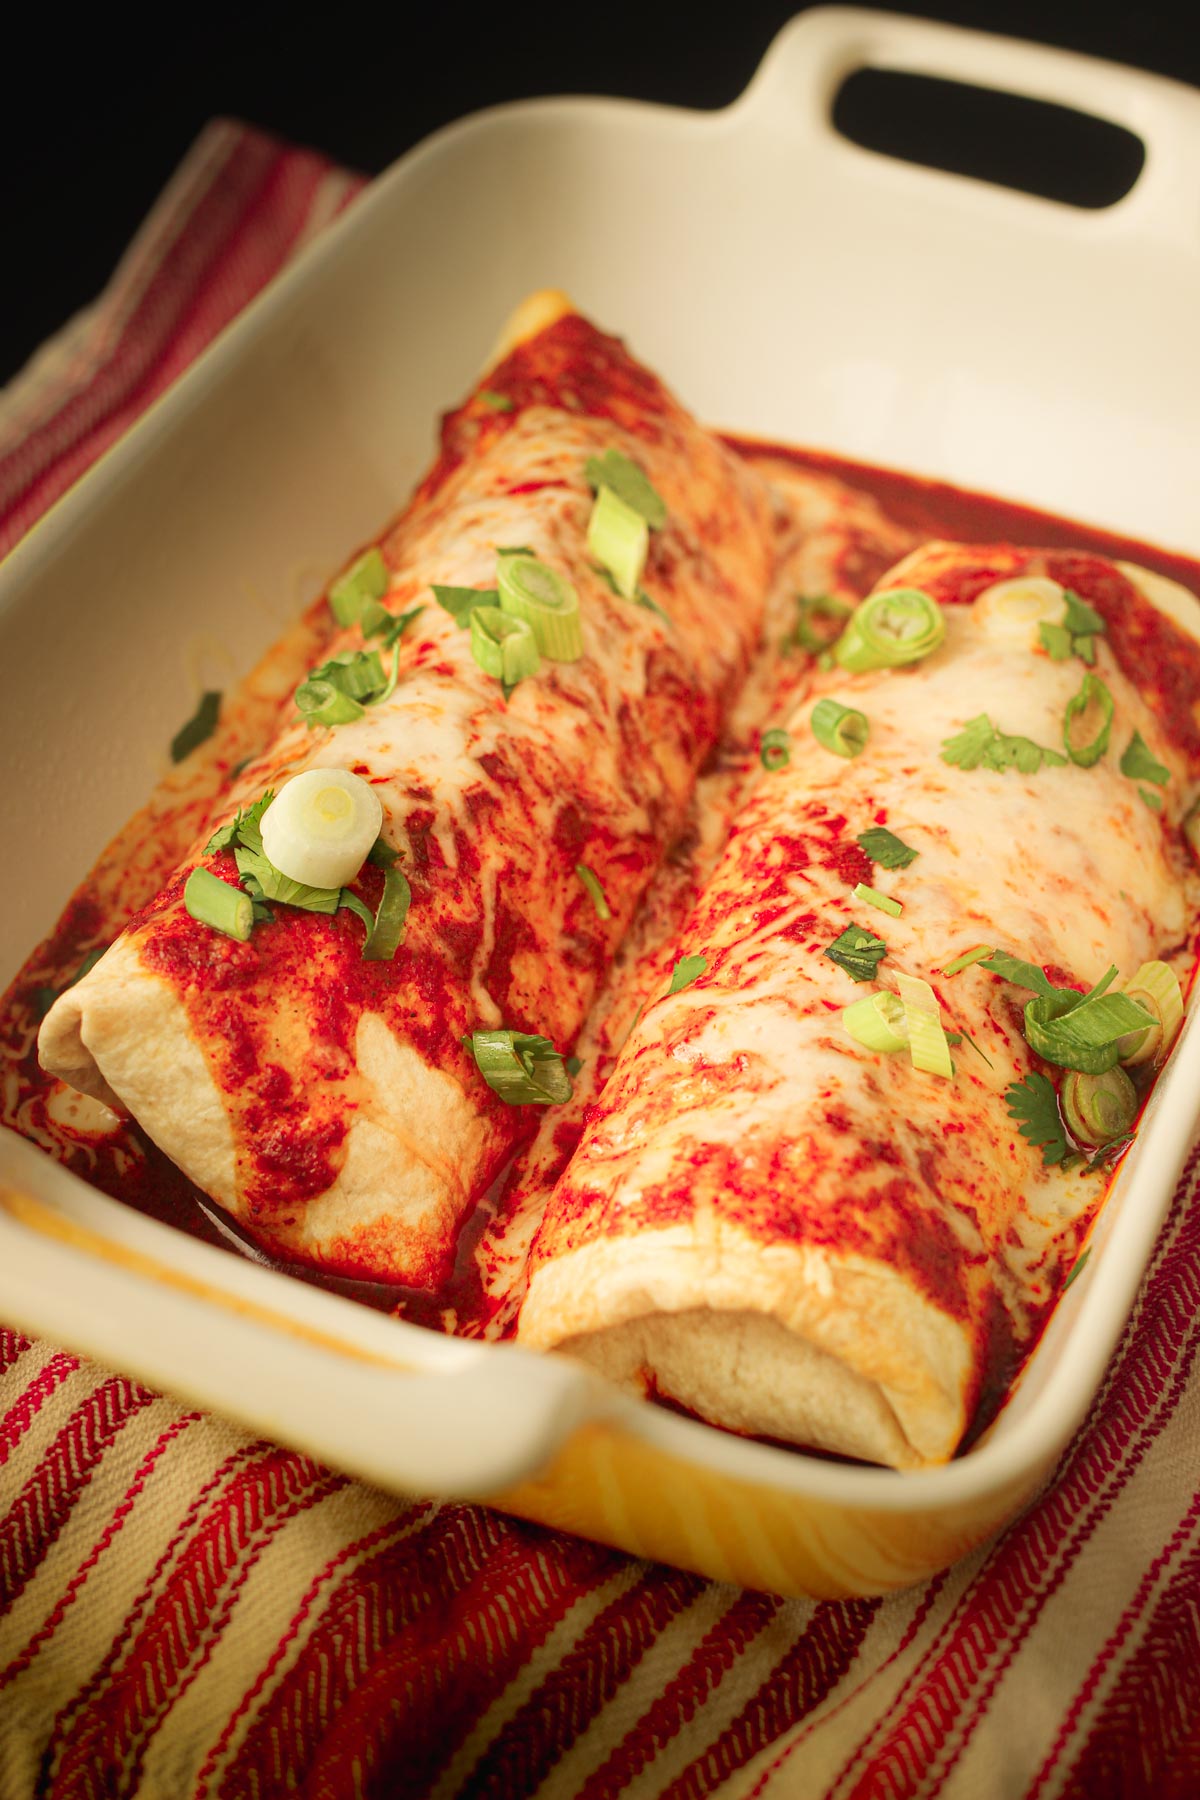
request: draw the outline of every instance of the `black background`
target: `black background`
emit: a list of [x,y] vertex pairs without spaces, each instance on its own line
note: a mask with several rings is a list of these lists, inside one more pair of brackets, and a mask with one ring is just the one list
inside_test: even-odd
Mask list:
[[[9,25],[0,131],[0,197],[4,248],[0,303],[0,382],[8,378],[37,344],[98,291],[139,222],[204,122],[218,113],[243,118],[367,172],[377,172],[434,128],[482,105],[544,93],[608,93],[707,108],[725,105],[742,90],[774,34],[803,5],[736,0],[722,8],[601,0],[493,4],[478,9],[340,4],[312,8],[271,4],[81,13],[56,6],[26,11],[19,38]],[[1102,55],[1200,85],[1200,0],[944,0],[886,7]]]

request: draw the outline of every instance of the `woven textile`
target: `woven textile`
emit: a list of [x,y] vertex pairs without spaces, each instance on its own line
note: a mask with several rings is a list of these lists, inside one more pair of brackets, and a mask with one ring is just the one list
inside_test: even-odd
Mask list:
[[[1183,1180],[1101,1395],[1041,1500],[995,1544],[915,1591],[884,1601],[810,1604],[739,1592],[465,1505],[399,1502],[54,1348],[0,1329],[0,1800],[144,1795],[155,1800],[406,1797],[792,1796],[892,1800],[907,1796],[1188,1799],[1200,1791],[1200,1212],[1196,1157]],[[356,190],[358,179],[251,130],[221,121],[204,132],[97,303],[59,334],[0,398],[0,551],[10,546]]]

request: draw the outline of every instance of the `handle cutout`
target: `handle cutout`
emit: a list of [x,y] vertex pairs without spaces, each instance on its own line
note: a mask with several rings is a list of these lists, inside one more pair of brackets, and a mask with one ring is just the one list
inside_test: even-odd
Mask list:
[[842,84],[831,107],[832,124],[846,139],[867,150],[1089,210],[1110,207],[1132,190],[1146,161],[1143,140],[1123,127],[1074,109],[1011,93],[930,76],[866,67],[853,71]]

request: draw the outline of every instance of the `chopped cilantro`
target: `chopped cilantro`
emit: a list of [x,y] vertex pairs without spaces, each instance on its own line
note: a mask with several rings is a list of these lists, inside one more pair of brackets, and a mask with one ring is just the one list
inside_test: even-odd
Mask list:
[[823,955],[833,961],[858,983],[876,979],[879,962],[887,955],[887,944],[871,931],[852,923],[824,950]]
[[1066,765],[1066,757],[1025,737],[1006,734],[998,730],[986,713],[976,716],[957,734],[943,741],[941,760],[966,770],[973,770],[982,766],[997,773],[1014,768],[1026,775],[1037,773],[1045,765]]
[[870,859],[881,867],[888,870],[908,868],[920,853],[907,845],[886,828],[874,827],[858,835],[855,841]]
[[1060,1165],[1068,1154],[1069,1147],[1054,1087],[1044,1075],[1034,1072],[1021,1081],[1015,1081],[1006,1088],[1004,1097],[1011,1117],[1021,1121],[1017,1129],[1029,1144],[1042,1150],[1043,1166]]

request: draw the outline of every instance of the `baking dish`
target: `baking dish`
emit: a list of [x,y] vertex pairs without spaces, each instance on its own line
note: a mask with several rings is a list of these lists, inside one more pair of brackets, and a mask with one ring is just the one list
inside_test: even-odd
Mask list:
[[[1200,99],[1170,83],[1071,57],[879,15],[841,9],[807,14],[781,35],[745,96],[723,114],[693,115],[615,102],[552,101],[502,108],[451,128],[409,156],[232,328],[0,569],[0,658],[26,671],[0,726],[24,879],[10,890],[0,947],[0,975],[7,980],[112,832],[144,798],[170,732],[190,708],[198,630],[246,669],[346,553],[385,520],[427,456],[430,420],[470,379],[496,320],[536,283],[563,285],[593,317],[624,332],[704,417],[745,433],[795,440],[948,477],[1197,551],[1185,474],[1200,447],[1184,381],[1200,290],[1200,222],[1187,176],[1200,146]],[[912,1476],[837,1465],[736,1439],[612,1393],[571,1364],[428,1334],[193,1242],[106,1200],[14,1138],[0,1137],[0,1314],[395,1489],[474,1497],[719,1577],[782,1592],[875,1593],[913,1581],[982,1540],[1034,1493],[1082,1416],[1126,1315],[1190,1140],[1200,1037],[1189,1024],[1098,1226],[1092,1258],[1055,1315],[1014,1396],[984,1440],[952,1466]],[[1146,169],[1126,199],[1104,213],[1081,213],[874,157],[841,141],[825,120],[840,79],[858,65],[904,68],[1008,87],[1110,116],[1146,139]],[[54,667],[38,652],[55,618]]]

